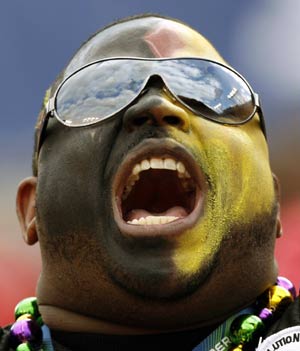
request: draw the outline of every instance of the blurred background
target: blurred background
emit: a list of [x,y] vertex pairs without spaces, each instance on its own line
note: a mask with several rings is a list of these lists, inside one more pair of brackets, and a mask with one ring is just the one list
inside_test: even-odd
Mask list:
[[159,13],[183,20],[206,36],[217,48],[226,60],[246,78],[261,97],[266,120],[270,149],[271,166],[282,182],[281,209],[284,236],[277,241],[276,254],[281,274],[290,278],[298,288],[299,281],[300,246],[299,241],[300,219],[300,26],[299,16],[300,10],[300,0],[255,0],[249,1],[223,0],[144,1],[136,0],[52,0],[48,2],[41,0],[14,0],[2,2],[0,9],[0,36],[1,98],[0,159],[1,163],[0,190],[0,326],[13,321],[13,308],[20,299],[35,294],[35,286],[40,270],[40,260],[38,246],[28,248],[23,242],[15,213],[15,195],[17,186],[21,179],[31,175],[31,157],[34,125],[45,91],[82,42],[101,27],[117,19],[127,16],[146,12]]

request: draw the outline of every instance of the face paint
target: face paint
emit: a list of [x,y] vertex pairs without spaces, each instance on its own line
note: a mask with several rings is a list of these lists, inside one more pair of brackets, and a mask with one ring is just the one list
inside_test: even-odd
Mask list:
[[[193,230],[179,240],[174,259],[176,265],[181,273],[185,275],[194,274],[204,262],[208,262],[219,249],[223,238],[230,232],[230,228],[238,223],[240,225],[246,225],[254,221],[258,215],[264,214],[270,217],[275,199],[273,181],[268,163],[268,155],[258,132],[256,121],[250,122],[248,126],[238,127],[219,126],[207,121],[200,120],[191,116],[193,134],[189,136],[188,140],[180,135],[177,131],[173,130],[172,137],[184,144],[193,153],[209,182],[209,188],[206,196],[203,216]],[[241,233],[241,240],[246,241],[245,233]],[[244,127],[249,130],[244,131]]]
[[149,45],[155,57],[167,57],[173,54],[175,50],[181,49],[185,47],[185,43],[181,39],[179,33],[174,35],[174,31],[170,28],[162,27],[156,29],[152,32],[147,34],[144,39]]
[[222,58],[207,40],[197,32],[179,23],[170,22],[160,23],[144,35],[145,42],[147,43],[154,57],[168,57],[193,56],[204,57],[221,62],[224,62]]

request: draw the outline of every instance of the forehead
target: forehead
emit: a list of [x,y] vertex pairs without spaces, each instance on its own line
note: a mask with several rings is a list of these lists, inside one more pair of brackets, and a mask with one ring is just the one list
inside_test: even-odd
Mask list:
[[216,50],[207,39],[197,32],[189,27],[175,21],[154,17],[145,17],[116,24],[98,33],[85,43],[75,55],[72,59],[65,72],[65,76],[84,65],[93,61],[104,58],[123,56],[146,57],[166,57],[193,56],[200,57],[222,62],[224,61]]

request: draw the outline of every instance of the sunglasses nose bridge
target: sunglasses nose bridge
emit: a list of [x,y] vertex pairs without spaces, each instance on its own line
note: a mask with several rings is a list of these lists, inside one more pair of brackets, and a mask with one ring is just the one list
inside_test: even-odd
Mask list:
[[140,92],[137,97],[138,98],[139,98],[144,95],[150,90],[152,89],[156,89],[162,91],[159,93],[164,93],[167,95],[174,101],[180,102],[177,97],[170,88],[168,84],[162,75],[158,73],[156,73],[148,76],[145,80],[142,88]]
[[160,88],[162,89],[167,87],[167,89],[169,89],[162,75],[161,75],[157,73],[152,73],[154,74],[151,74],[145,79],[144,86],[142,90],[142,93],[144,90],[148,90],[150,88]]

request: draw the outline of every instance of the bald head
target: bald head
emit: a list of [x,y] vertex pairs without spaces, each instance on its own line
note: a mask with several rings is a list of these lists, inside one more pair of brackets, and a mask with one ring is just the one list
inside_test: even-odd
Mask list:
[[95,60],[110,57],[130,56],[139,57],[166,57],[195,56],[223,62],[223,60],[217,51],[207,39],[190,27],[178,21],[150,15],[145,17],[132,18],[126,19],[101,31],[96,34],[83,45],[73,57],[65,72],[66,76],[75,70],[86,64]]

